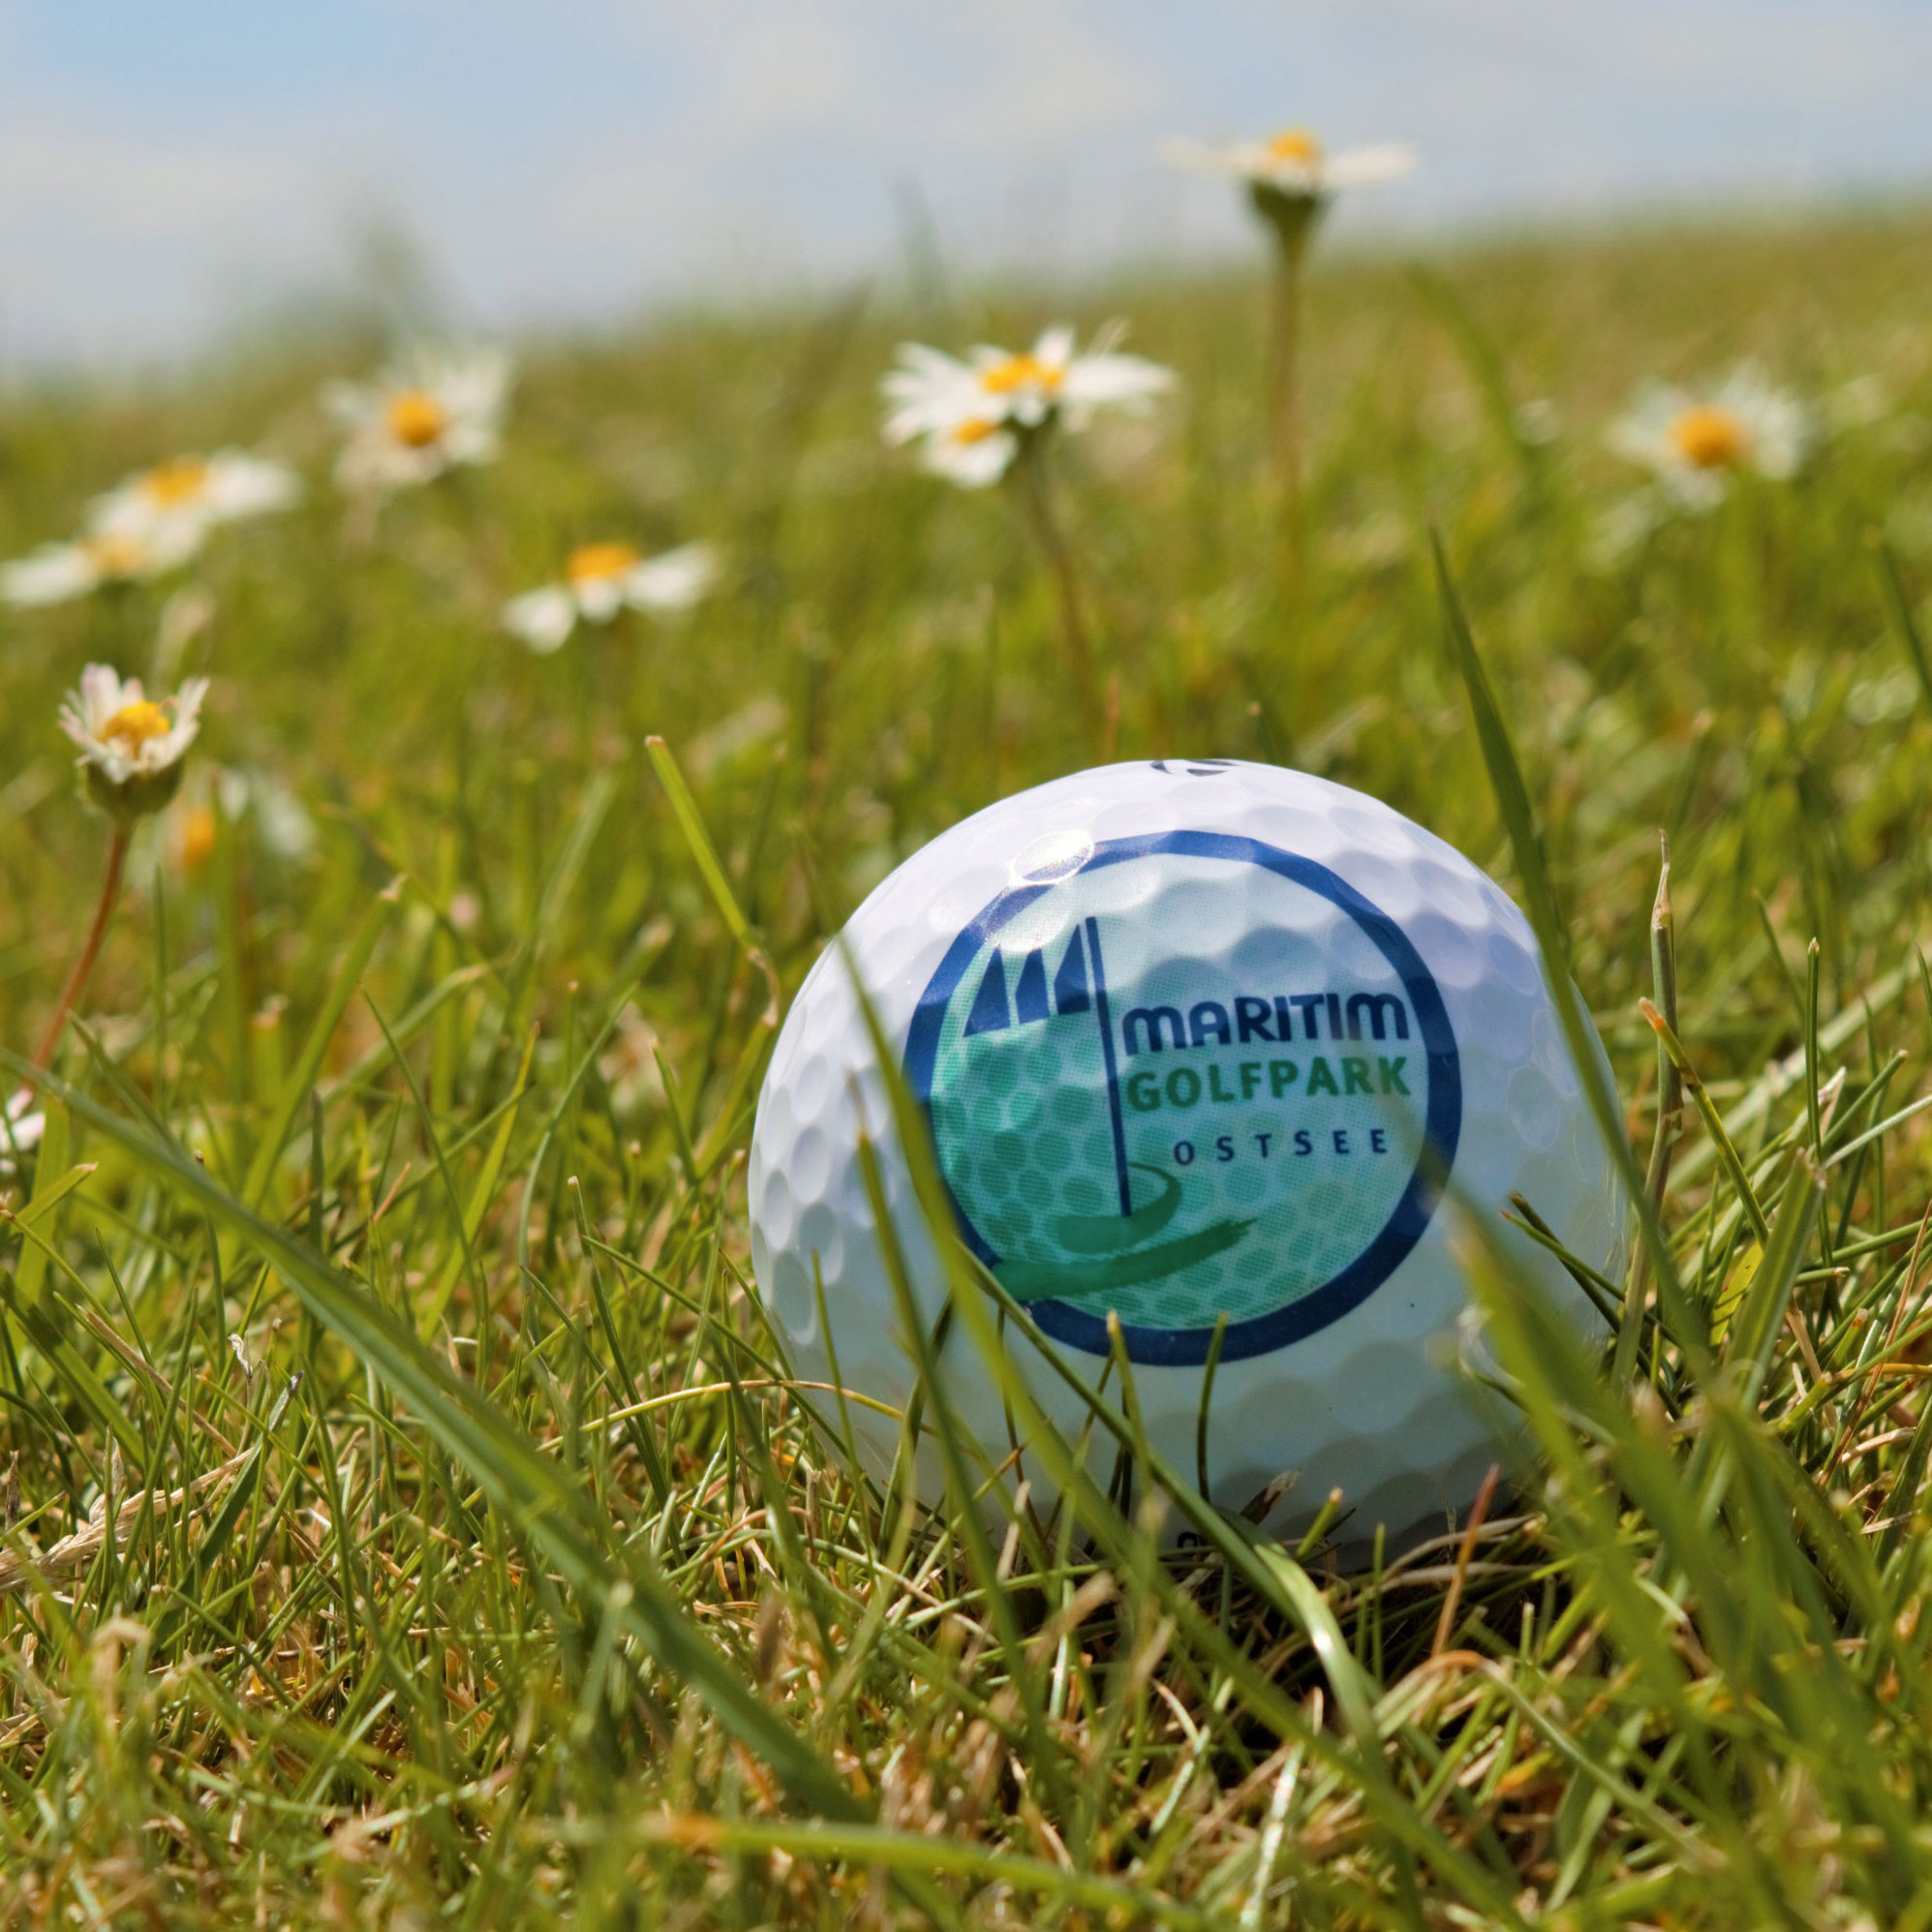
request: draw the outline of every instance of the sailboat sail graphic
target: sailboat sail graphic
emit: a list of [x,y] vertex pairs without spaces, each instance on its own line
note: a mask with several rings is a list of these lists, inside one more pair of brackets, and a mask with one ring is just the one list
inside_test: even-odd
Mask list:
[[1023,957],[1012,997],[1009,1002],[1004,955],[996,947],[989,952],[988,963],[963,1030],[969,1037],[1092,1010],[1087,970],[1086,947],[1081,928],[1076,928],[1055,974],[1050,1007],[1044,949],[1034,948]]

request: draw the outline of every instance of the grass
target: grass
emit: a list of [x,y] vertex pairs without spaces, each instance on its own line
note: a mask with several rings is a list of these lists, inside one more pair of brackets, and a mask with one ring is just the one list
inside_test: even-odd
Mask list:
[[[699,318],[528,356],[505,461],[392,506],[367,546],[344,542],[315,383],[367,349],[250,354],[161,386],[15,394],[0,414],[0,555],[58,534],[121,471],[182,448],[263,443],[317,474],[309,508],[218,541],[190,602],[145,592],[8,620],[0,656],[0,1041],[24,1053],[81,937],[107,840],[70,785],[54,701],[90,657],[145,671],[158,650],[216,679],[199,759],[256,776],[194,865],[166,838],[146,853],[65,1052],[47,1143],[2,1186],[0,1898],[18,1924],[169,1925],[1932,1925],[1929,1347],[1919,1233],[1932,1192],[1926,782],[1932,740],[1932,369],[1922,313],[1932,223],[1910,215],[1804,230],[1629,235],[1327,268],[1309,286],[1307,544],[1293,603],[1273,587],[1258,283],[1135,285],[1106,302],[1184,383],[1159,431],[1095,429],[1059,475],[1112,703],[1090,721],[1067,683],[1053,594],[1008,504],[921,481],[875,446],[874,380],[898,335],[1020,337],[1050,312],[1024,292],[972,309],[840,302],[796,318]],[[794,1387],[748,1281],[742,1154],[772,1022],[765,961],[784,991],[887,869],[980,803],[1111,752],[1268,756],[1385,796],[1502,876],[1569,963],[1609,1045],[1639,1165],[1682,1075],[1685,1118],[1622,1333],[1595,1360],[1510,1286],[1508,1251],[1464,1226],[1471,1289],[1539,1452],[1517,1503],[1361,1575],[1209,1519],[1180,1559],[1089,1482],[1050,1546],[854,1485],[809,1419],[839,1398]],[[1876,376],[1884,405],[1832,435],[1806,473],[1607,555],[1599,523],[1630,487],[1598,433],[1638,378],[1722,368],[1749,353],[1824,404]],[[731,587],[681,632],[617,627],[537,660],[494,629],[497,605],[599,535],[727,544]],[[1671,838],[1673,922],[1652,946],[1660,826]],[[1435,526],[1460,595],[1464,633],[1428,560]],[[1527,402],[1554,406],[1554,441],[1522,433]],[[1093,1424],[1135,1453],[1131,1405]],[[314,822],[301,847],[268,774]],[[941,1382],[926,1422],[954,1450]]]

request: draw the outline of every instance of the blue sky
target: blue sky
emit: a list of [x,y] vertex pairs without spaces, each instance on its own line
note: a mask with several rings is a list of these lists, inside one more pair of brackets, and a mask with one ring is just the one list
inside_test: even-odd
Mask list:
[[0,368],[176,354],[208,341],[227,320],[353,277],[359,238],[383,226],[414,235],[450,322],[482,329],[598,321],[684,295],[789,291],[894,260],[905,188],[915,188],[954,262],[1088,264],[1242,245],[1231,195],[1164,169],[1154,151],[1167,134],[1226,135],[1306,121],[1336,141],[1406,138],[1426,156],[1422,172],[1342,213],[1338,226],[1422,237],[1476,223],[1744,199],[1757,203],[1932,187],[1932,7],[1923,0],[0,0]]

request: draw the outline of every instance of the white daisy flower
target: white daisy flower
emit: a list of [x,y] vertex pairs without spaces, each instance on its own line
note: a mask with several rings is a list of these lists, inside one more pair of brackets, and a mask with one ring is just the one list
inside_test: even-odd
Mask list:
[[983,487],[1001,477],[1020,449],[1020,437],[1056,420],[1071,430],[1084,429],[1097,409],[1111,406],[1141,412],[1173,385],[1173,372],[1145,358],[1117,353],[1103,343],[1084,355],[1075,353],[1075,331],[1063,324],[1044,331],[1030,350],[1016,353],[983,344],[966,362],[917,343],[901,345],[899,365],[886,376],[881,387],[891,408],[882,429],[885,440],[894,445],[922,440],[922,466],[966,487]]
[[631,545],[605,540],[580,546],[567,559],[564,583],[541,587],[511,599],[502,610],[503,625],[535,651],[546,655],[560,648],[579,622],[607,624],[625,607],[668,617],[690,609],[714,587],[719,571],[719,557],[710,545],[693,542],[647,559]]
[[1260,140],[1240,140],[1214,144],[1174,138],[1163,145],[1163,156],[1175,165],[1198,172],[1233,178],[1291,199],[1325,200],[1340,190],[1382,183],[1408,173],[1418,164],[1414,150],[1404,143],[1379,143],[1329,154],[1318,138],[1306,128],[1292,127]]
[[201,547],[206,527],[198,521],[177,519],[143,530],[101,530],[68,542],[46,543],[27,557],[0,565],[0,599],[18,606],[47,606],[86,596],[107,585],[149,580],[187,564]]
[[299,502],[302,492],[299,477],[286,465],[237,450],[225,450],[208,457],[190,456],[173,459],[129,477],[91,505],[87,528],[96,535],[119,534],[142,537],[184,521],[207,527],[287,509]]
[[426,483],[453,467],[487,463],[497,456],[513,366],[508,354],[497,350],[419,352],[372,383],[332,383],[323,392],[324,405],[351,432],[335,467],[338,483],[352,495],[380,494]]
[[32,1090],[24,1088],[15,1091],[0,1109],[0,1177],[11,1176],[15,1171],[13,1156],[31,1151],[40,1145],[45,1133],[45,1114],[35,1110],[35,1097]]
[[1772,383],[1756,364],[1743,363],[1716,389],[1702,391],[1652,381],[1641,388],[1625,414],[1611,425],[1606,440],[1618,455],[1651,471],[1663,492],[1681,509],[1707,511],[1724,498],[1735,474],[1747,472],[1779,481],[1794,475],[1817,434],[1812,411],[1794,391]]
[[200,678],[186,681],[177,695],[157,701],[147,698],[139,679],[122,680],[110,666],[93,663],[83,669],[78,690],[63,702],[59,723],[82,753],[78,764],[97,802],[123,818],[137,817],[165,807],[179,784],[182,759],[198,734],[199,714],[208,682]]

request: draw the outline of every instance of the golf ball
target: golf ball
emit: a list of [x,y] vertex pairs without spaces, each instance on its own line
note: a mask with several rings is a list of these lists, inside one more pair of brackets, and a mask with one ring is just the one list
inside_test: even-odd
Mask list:
[[[1438,1178],[1490,1215],[1519,1192],[1574,1253],[1614,1276],[1623,1237],[1623,1198],[1549,1001],[1532,931],[1510,899],[1462,855],[1377,800],[1312,776],[1236,760],[1163,760],[1085,771],[1002,801],[952,827],[884,879],[809,972],[780,1035],[759,1101],[748,1177],[752,1253],[758,1288],[800,1373],[903,1409],[916,1378],[857,1154],[863,1137],[877,1147],[885,1198],[929,1334],[944,1303],[943,1268],[919,1211],[851,974],[854,966],[930,1131],[960,1236],[1089,1385],[1100,1380],[1118,1317],[1150,1443],[1193,1476],[1206,1373],[1224,1321],[1206,1414],[1207,1487],[1217,1505],[1238,1510],[1293,1471],[1273,1522],[1289,1529],[1342,1490],[1345,1545],[1415,1535],[1469,1502],[1499,1447],[1453,1360],[1467,1286],[1450,1251]],[[951,1404],[986,1458],[1052,1493],[972,1340],[953,1323],[940,1361]],[[1003,1344],[1042,1408],[1070,1438],[1086,1417],[1081,1400],[1009,1324]],[[1519,1267],[1588,1328],[1595,1312],[1549,1252],[1508,1230]],[[859,1454],[879,1476],[893,1467],[901,1428],[877,1409],[855,1403],[848,1412]],[[920,1485],[931,1499],[943,1486],[929,1455]],[[1104,1485],[1112,1444],[1093,1457]]]

